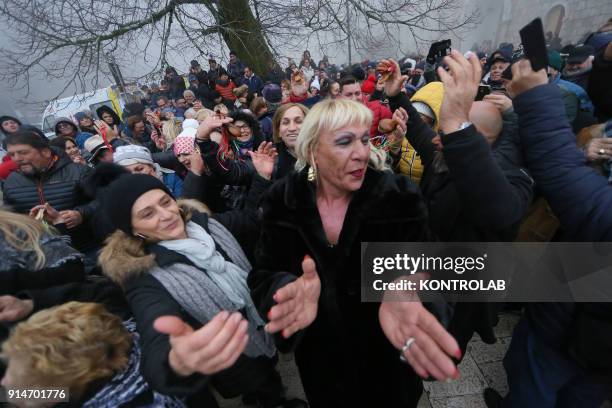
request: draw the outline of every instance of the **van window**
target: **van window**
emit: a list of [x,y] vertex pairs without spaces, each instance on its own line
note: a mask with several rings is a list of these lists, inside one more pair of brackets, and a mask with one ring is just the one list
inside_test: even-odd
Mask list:
[[114,109],[111,101],[109,100],[106,101],[97,103],[88,106],[95,117],[101,120],[101,118],[98,118],[97,113],[97,109],[104,105],[108,107],[112,110],[114,111]]

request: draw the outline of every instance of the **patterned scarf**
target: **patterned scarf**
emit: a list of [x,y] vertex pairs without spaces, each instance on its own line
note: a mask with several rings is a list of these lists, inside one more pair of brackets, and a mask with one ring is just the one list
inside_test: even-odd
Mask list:
[[176,397],[160,394],[152,390],[148,383],[145,381],[140,372],[141,349],[139,343],[139,336],[136,330],[136,323],[131,319],[123,323],[126,328],[133,336],[133,346],[130,354],[127,368],[123,371],[115,376],[99,391],[94,396],[84,403],[83,408],[114,408],[128,404],[133,400],[144,393],[152,393],[153,397],[152,403],[147,405],[142,405],[143,408],[185,408],[186,405],[183,400]]

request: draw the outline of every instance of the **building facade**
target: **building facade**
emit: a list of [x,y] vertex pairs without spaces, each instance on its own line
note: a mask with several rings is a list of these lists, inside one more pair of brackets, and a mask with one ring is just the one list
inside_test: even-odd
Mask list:
[[545,33],[556,42],[563,45],[580,43],[591,33],[598,30],[602,26],[612,17],[612,0],[474,0],[476,6],[480,9],[483,22],[479,28],[470,36],[474,43],[478,45],[480,49],[493,50],[502,42],[511,42],[516,45],[520,44],[519,30],[536,17],[540,17],[543,22]]

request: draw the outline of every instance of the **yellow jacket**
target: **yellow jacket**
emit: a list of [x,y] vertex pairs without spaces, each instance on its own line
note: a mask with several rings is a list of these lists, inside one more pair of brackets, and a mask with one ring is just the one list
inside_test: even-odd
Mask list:
[[[398,173],[409,176],[416,184],[419,184],[423,173],[423,166],[419,156],[405,137],[400,148],[400,159],[395,169]],[[411,98],[411,102],[421,102],[427,104],[432,110],[436,117],[433,126],[434,131],[438,132],[439,116],[440,110],[444,94],[443,84],[440,82],[431,82],[416,92],[414,96]]]

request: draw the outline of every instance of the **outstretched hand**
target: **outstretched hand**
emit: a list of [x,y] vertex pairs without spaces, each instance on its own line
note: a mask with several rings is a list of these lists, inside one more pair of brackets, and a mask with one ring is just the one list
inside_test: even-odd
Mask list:
[[262,142],[258,147],[257,151],[250,151],[248,152],[252,160],[252,162],[258,174],[265,179],[270,180],[274,169],[275,160],[278,155],[277,151],[272,142]]
[[[459,372],[450,357],[461,358],[461,351],[456,341],[429,311],[425,309],[415,292],[405,291],[407,292],[399,295],[403,298],[397,299],[398,294],[394,292],[392,300],[383,298],[379,311],[379,321],[385,335],[395,348],[402,350],[409,339],[414,339],[408,349],[402,353],[407,362],[411,365],[417,374],[423,378],[433,377],[441,381],[459,378]],[[418,273],[412,277],[418,279]]]
[[216,115],[208,115],[199,125],[196,134],[196,139],[201,140],[208,140],[212,132],[216,129],[221,127],[226,124],[233,122],[233,119],[229,117],[223,117]]
[[461,53],[456,50],[452,50],[449,56],[444,57],[444,62],[449,68],[448,73],[443,67],[439,67],[437,73],[444,85],[444,96],[440,111],[440,129],[447,134],[457,131],[460,127],[462,123],[469,121],[469,113],[477,93],[482,74],[482,68],[476,55],[471,54],[467,60]]
[[315,319],[317,314],[321,285],[314,260],[307,255],[302,262],[303,274],[296,280],[278,290],[272,298],[278,303],[271,308],[268,314],[269,323],[264,327],[268,333],[275,333],[281,331],[284,338],[288,338],[296,332],[309,326]]
[[170,367],[179,375],[186,376],[196,373],[211,375],[232,366],[244,350],[248,342],[248,323],[239,312],[231,314],[226,311],[221,311],[212,320],[196,331],[176,316],[164,316],[155,320],[154,327],[158,332],[169,335],[171,347],[168,358]]

